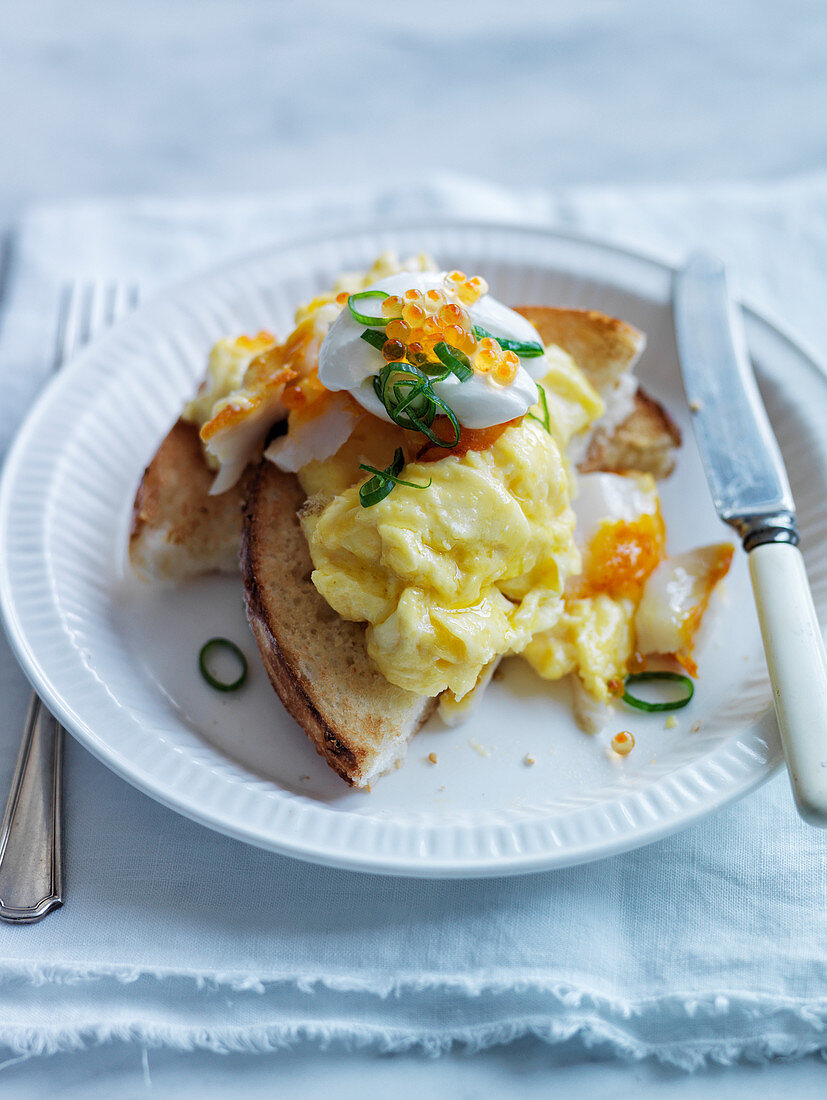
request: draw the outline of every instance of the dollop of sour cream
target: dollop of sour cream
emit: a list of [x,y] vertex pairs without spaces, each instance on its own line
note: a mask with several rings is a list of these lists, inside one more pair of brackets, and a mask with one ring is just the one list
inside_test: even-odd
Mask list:
[[[535,380],[544,376],[548,368],[544,357],[522,358],[515,380],[507,385],[499,385],[486,375],[475,372],[471,378],[463,382],[451,374],[445,381],[433,383],[434,392],[452,409],[461,425],[470,428],[483,428],[504,423],[523,415],[540,400]],[[392,420],[374,391],[373,380],[385,364],[379,350],[360,338],[366,326],[354,319],[346,305],[324,338],[319,355],[319,379],[326,388],[333,391],[346,390],[368,411],[387,422]],[[532,325],[521,316],[486,293],[473,305],[465,307],[473,324],[482,327],[496,337],[524,342],[539,342],[538,334]],[[443,290],[444,272],[401,272],[378,281],[369,288],[400,295],[412,287],[424,292],[431,289]],[[366,312],[373,312],[380,303],[364,302]]]

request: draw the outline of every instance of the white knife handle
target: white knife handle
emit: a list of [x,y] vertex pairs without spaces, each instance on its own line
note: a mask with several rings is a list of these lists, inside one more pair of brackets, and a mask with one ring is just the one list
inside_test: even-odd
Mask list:
[[795,798],[801,816],[811,825],[827,828],[827,654],[815,611],[802,557],[797,547],[789,543],[773,542],[756,546],[749,553],[750,570],[784,752]]

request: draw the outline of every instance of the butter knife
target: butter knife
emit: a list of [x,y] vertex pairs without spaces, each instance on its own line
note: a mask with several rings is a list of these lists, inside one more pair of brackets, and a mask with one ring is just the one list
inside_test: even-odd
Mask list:
[[674,321],[683,379],[697,440],[715,506],[721,518],[737,530],[749,557],[749,566],[784,753],[799,814],[811,825],[827,827],[827,658],[800,550],[794,504],[781,455],[760,396],[748,355],[742,319],[729,295],[724,264],[710,253],[693,254],[674,279]]

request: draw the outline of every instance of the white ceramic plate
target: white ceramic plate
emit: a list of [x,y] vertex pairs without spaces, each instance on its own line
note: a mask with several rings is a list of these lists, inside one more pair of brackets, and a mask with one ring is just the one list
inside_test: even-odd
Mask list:
[[[646,387],[667,404],[685,432],[677,472],[661,487],[670,548],[677,551],[729,536],[713,512],[688,421],[673,341],[668,266],[606,246],[544,232],[490,226],[429,224],[365,231],[272,250],[200,278],[146,306],[79,356],[48,388],[23,426],[6,464],[0,494],[0,594],[7,631],[23,668],[56,715],[99,758],[146,793],[203,824],[266,848],[323,863],[362,870],[424,876],[462,876],[516,873],[588,861],[652,841],[739,797],[767,778],[781,758],[755,615],[740,551],[701,657],[696,697],[669,731],[662,716],[624,710],[606,734],[594,740],[575,728],[565,687],[545,684],[514,659],[467,727],[448,731],[434,721],[414,739],[405,765],[366,793],[349,790],[321,761],[275,697],[257,660],[236,579],[210,577],[172,591],[155,591],[132,578],[124,554],[131,502],[143,468],[203,373],[208,346],[220,335],[267,328],[288,332],[293,310],[341,271],[365,268],[382,249],[431,252],[442,264],[483,274],[503,301],[592,307],[631,321],[649,335],[640,373]],[[827,462],[827,381],[811,359],[764,319],[747,311],[748,338],[797,498],[817,607],[827,618],[827,546],[823,492]],[[235,638],[250,656],[250,684],[237,695],[219,696],[202,682],[195,663],[202,641],[217,634]],[[638,745],[621,761],[605,749],[609,738],[619,728],[633,729]]]

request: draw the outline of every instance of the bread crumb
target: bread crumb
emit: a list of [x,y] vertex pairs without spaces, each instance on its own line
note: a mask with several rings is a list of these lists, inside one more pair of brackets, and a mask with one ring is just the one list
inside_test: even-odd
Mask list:
[[690,728],[690,733],[696,733],[700,730],[701,726],[701,721],[696,721]]
[[302,775],[304,776],[300,776],[300,780],[303,781],[309,781],[310,777],[309,775]]
[[472,739],[469,739],[468,743],[470,747],[482,757],[486,757],[490,756],[490,750],[481,745],[476,741]]
[[675,729],[678,725],[678,720],[674,715],[670,715],[666,720],[664,729]]
[[434,752],[429,752],[427,759],[431,764],[435,765],[438,761],[437,754]]
[[523,760],[524,765],[531,766],[535,764],[535,758],[530,754],[526,754]]
[[702,410],[703,406],[702,402],[694,398],[689,404],[690,410],[693,412],[698,412]]

